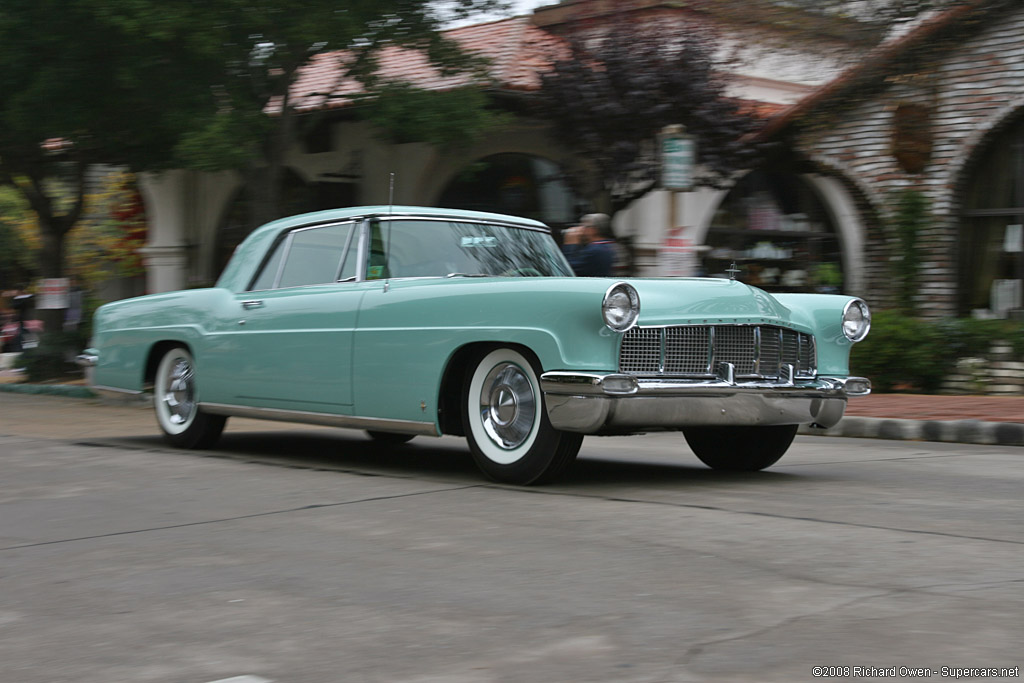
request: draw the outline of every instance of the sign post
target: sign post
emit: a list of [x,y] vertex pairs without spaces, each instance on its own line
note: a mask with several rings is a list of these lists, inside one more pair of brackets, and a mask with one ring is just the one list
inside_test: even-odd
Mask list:
[[696,144],[693,136],[686,134],[684,125],[671,125],[663,128],[659,136],[659,142],[661,173],[661,187],[668,192],[669,204],[665,238],[659,256],[661,276],[691,276],[697,273],[692,242],[683,237],[685,226],[676,226],[677,204],[677,192],[690,192],[693,182],[693,171],[696,155]]

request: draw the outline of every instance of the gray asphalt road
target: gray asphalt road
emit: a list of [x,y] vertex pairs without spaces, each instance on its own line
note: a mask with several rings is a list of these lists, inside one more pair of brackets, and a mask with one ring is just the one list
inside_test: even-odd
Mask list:
[[717,474],[702,467],[677,435],[588,440],[568,482],[529,490],[482,482],[461,439],[421,440],[387,454],[357,433],[276,425],[273,430],[232,429],[216,452],[192,453],[166,449],[147,426],[120,436],[40,438],[0,421],[0,682],[215,682],[238,678],[237,683],[573,681],[813,681],[816,666],[860,680],[894,667],[927,668],[940,679],[944,668],[1018,667],[1024,663],[1024,524],[1024,456],[1019,448],[800,437],[777,467],[755,475]]

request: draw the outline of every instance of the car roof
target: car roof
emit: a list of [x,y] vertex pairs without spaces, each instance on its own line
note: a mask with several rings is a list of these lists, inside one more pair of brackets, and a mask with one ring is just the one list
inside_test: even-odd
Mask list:
[[543,223],[532,219],[502,214],[459,209],[446,208],[396,205],[397,206],[365,206],[338,208],[286,217],[272,222],[258,228],[259,232],[276,230],[289,227],[356,218],[383,217],[431,217],[503,223],[550,231],[549,227]]
[[531,219],[500,214],[447,208],[409,206],[360,206],[333,209],[285,217],[258,227],[240,244],[218,280],[217,285],[238,291],[252,274],[270,244],[281,231],[299,227],[356,219],[379,217],[411,217],[444,218],[468,221],[479,221],[519,227],[550,233],[550,228],[541,222]]

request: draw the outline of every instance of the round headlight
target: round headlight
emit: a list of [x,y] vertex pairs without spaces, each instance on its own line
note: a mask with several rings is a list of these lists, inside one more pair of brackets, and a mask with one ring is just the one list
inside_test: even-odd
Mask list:
[[609,288],[605,294],[602,304],[602,314],[606,325],[615,332],[626,332],[636,324],[639,315],[640,305],[639,295],[633,286],[620,282]]
[[851,342],[858,342],[864,339],[867,335],[870,329],[871,323],[871,315],[868,307],[865,302],[859,299],[853,299],[846,304],[843,312],[842,321],[843,333]]

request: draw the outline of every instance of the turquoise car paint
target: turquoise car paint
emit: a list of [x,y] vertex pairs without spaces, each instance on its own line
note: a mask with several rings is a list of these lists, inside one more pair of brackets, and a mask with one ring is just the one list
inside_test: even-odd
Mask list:
[[814,332],[818,349],[818,373],[824,375],[844,376],[849,374],[849,362],[850,348],[853,343],[843,334],[841,317],[836,315],[837,310],[841,311],[851,297],[840,295],[808,294],[776,294],[774,298],[791,309],[793,321],[801,325],[801,329]]
[[[620,337],[604,327],[599,304],[608,285],[604,280],[577,278],[474,278],[456,279],[393,280],[386,291],[381,283],[366,292],[359,318],[352,368],[358,414],[374,417],[397,416],[407,420],[424,417],[423,402],[435,413],[441,378],[449,360],[460,347],[472,344],[511,344],[527,348],[539,359],[542,368],[579,368],[615,371]],[[396,405],[394,397],[402,397]]]
[[[774,372],[742,375],[717,355],[712,334],[707,347],[709,374],[665,375],[665,362],[627,367],[662,368],[650,376],[619,371],[623,336],[606,325],[601,301],[617,279],[562,277],[571,272],[543,223],[488,213],[416,207],[356,207],[288,217],[258,228],[241,243],[215,287],[153,295],[106,304],[97,311],[88,357],[97,389],[141,393],[157,382],[158,422],[174,443],[193,447],[216,439],[225,416],[242,415],[410,434],[468,433],[463,421],[483,419],[470,443],[476,457],[493,460],[489,475],[507,481],[532,481],[539,470],[505,476],[502,467],[515,469],[519,451],[560,453],[553,461],[561,467],[580,441],[550,433],[629,433],[651,429],[783,426],[803,423],[834,424],[842,415],[848,398],[870,392],[869,380],[849,376],[850,341],[843,333],[842,314],[852,296],[807,294],[771,294],[736,281],[700,278],[627,278],[639,295],[638,328],[650,331],[666,357],[669,335],[658,328],[742,326],[755,328],[749,348],[727,350],[758,358],[756,368],[769,367],[768,354],[775,353]],[[782,339],[799,340],[813,352],[812,365],[783,360]],[[515,425],[517,415],[534,416],[543,409],[551,420],[543,437]],[[391,220],[389,234],[407,235],[406,243],[389,248],[381,227]],[[341,223],[351,226],[344,244],[323,240],[342,231],[327,227]],[[474,264],[488,272],[448,273],[449,264]],[[402,269],[430,276],[386,277]],[[298,273],[298,285],[281,274]],[[494,357],[494,370],[481,366]]]

